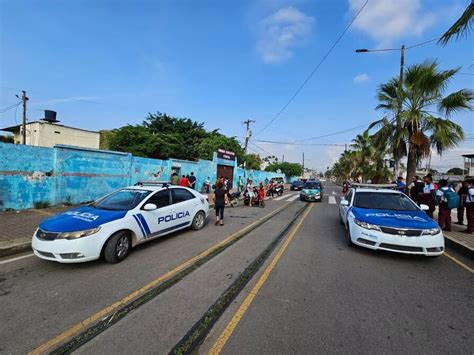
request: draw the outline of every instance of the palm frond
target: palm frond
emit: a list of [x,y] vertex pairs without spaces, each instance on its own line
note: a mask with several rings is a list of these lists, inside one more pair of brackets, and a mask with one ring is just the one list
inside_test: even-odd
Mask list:
[[473,110],[471,103],[474,99],[474,94],[472,90],[466,89],[462,89],[448,95],[441,100],[438,105],[438,110],[446,116],[449,117],[453,113],[465,110]]
[[470,5],[466,9],[460,17],[442,36],[439,40],[438,43],[442,45],[445,45],[453,38],[457,40],[462,36],[465,36],[471,29],[473,25],[474,21],[474,1],[471,1]]

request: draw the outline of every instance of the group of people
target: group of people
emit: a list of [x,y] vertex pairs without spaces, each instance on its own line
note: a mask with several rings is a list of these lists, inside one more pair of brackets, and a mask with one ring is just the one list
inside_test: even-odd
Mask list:
[[419,176],[414,176],[412,182],[408,185],[406,189],[412,200],[419,204],[423,204],[428,205],[429,209],[427,213],[431,218],[438,205],[438,223],[441,228],[446,231],[451,231],[452,226],[451,209],[457,208],[457,222],[454,224],[464,225],[464,214],[466,211],[467,223],[467,228],[463,232],[470,234],[474,234],[474,179],[467,179],[453,188],[448,185],[448,181],[444,179],[439,180],[438,184],[434,183],[431,175],[427,174],[422,181]]
[[171,177],[171,184],[174,185],[191,188],[194,189],[196,188],[196,177],[194,176],[194,172],[191,172],[190,175],[183,175],[180,179],[177,173],[173,173]]

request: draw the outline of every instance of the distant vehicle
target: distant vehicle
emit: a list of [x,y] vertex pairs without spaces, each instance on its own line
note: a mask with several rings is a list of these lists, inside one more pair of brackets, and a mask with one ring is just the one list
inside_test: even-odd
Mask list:
[[408,254],[419,254],[429,256],[440,256],[444,251],[444,238],[441,230],[435,221],[428,216],[424,211],[429,209],[426,205],[417,206],[409,197],[399,191],[382,188],[372,188],[368,186],[364,187],[351,187],[340,203],[339,211],[340,222],[347,228],[347,242],[349,246],[357,245],[365,248],[376,249]]
[[321,202],[323,197],[323,187],[320,181],[312,181],[310,180],[305,183],[301,192],[300,193],[300,200],[305,201],[317,201]]
[[291,183],[290,188],[290,190],[293,191],[298,191],[302,190],[303,186],[304,186],[305,182],[301,180],[295,180]]
[[283,184],[285,183],[283,178],[281,177],[275,177],[273,178],[272,178],[275,184]]
[[183,187],[171,186],[166,183],[141,183],[137,185],[117,190],[90,204],[58,214],[41,222],[32,239],[32,249],[39,258],[64,263],[76,263],[99,259],[102,255],[108,263],[116,263],[125,259],[133,247],[144,242],[163,236],[178,230],[190,227],[195,230],[203,229],[209,210],[209,205],[207,197],[194,190]]

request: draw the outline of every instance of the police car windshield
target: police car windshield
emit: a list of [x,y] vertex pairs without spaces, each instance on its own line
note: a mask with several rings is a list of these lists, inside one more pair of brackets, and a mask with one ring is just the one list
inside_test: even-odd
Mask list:
[[320,184],[317,182],[306,182],[304,186],[305,189],[318,189],[320,188]]
[[416,205],[404,194],[392,193],[366,192],[356,192],[354,201],[353,206],[355,207],[367,209],[391,210],[402,211],[417,211],[418,209]]
[[151,191],[135,189],[124,189],[115,192],[91,204],[91,206],[98,209],[109,210],[129,210],[135,208],[143,199],[149,195]]

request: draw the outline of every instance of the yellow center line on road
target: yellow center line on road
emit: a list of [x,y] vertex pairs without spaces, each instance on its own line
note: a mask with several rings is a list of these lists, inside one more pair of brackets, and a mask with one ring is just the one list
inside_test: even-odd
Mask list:
[[471,268],[467,265],[462,262],[456,258],[445,252],[442,254],[447,257],[452,261],[469,272],[472,273],[474,273],[474,269]]
[[66,330],[50,340],[40,345],[28,354],[43,354],[53,347],[58,345],[78,334],[86,328],[90,326],[95,322],[106,316],[129,302],[145,293],[155,286],[172,277],[196,262],[206,257],[217,249],[231,242],[235,239],[251,230],[262,222],[270,218],[292,203],[288,202],[242,229],[232,234],[220,242],[210,247],[204,251],[179,265],[135,291],[109,306],[95,313],[89,317]]
[[219,355],[228,340],[236,328],[242,318],[248,309],[261,288],[267,280],[270,274],[282,256],[314,205],[312,203],[299,222],[294,228],[278,251],[253,288],[247,296],[237,311],[227,325],[224,330],[210,350],[208,354],[213,355]]

